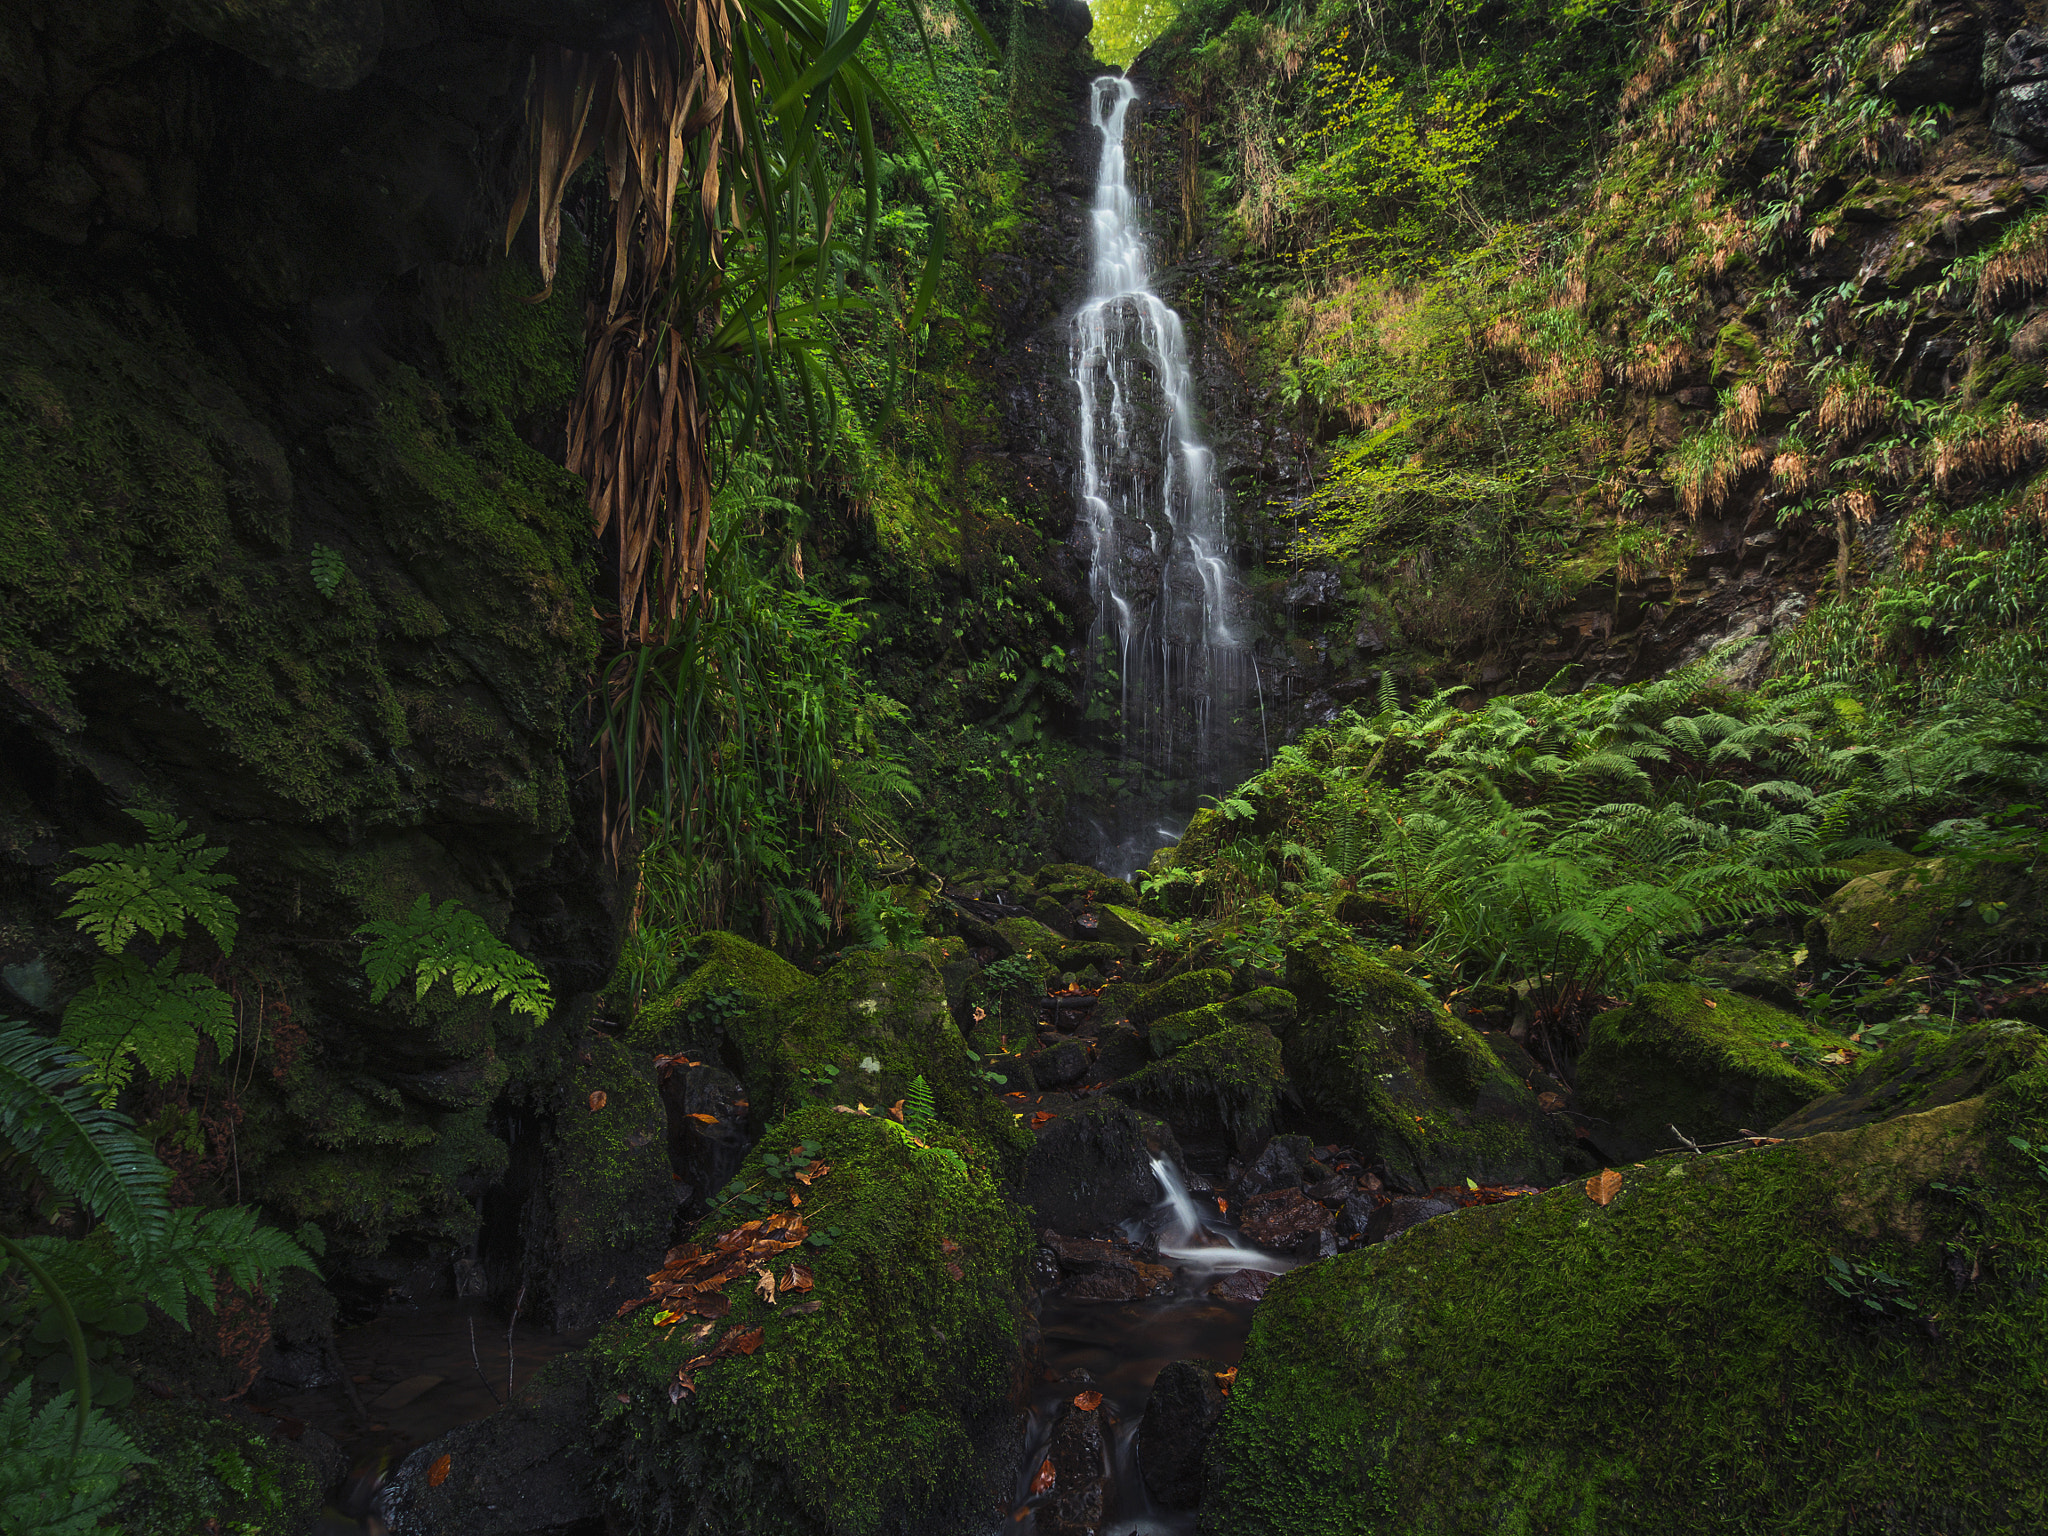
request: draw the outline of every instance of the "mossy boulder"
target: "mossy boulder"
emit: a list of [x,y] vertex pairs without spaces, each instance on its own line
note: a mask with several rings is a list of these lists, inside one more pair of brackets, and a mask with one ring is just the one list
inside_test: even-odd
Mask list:
[[582,1038],[572,1073],[556,1093],[543,1159],[543,1199],[528,1209],[527,1252],[544,1263],[539,1308],[557,1331],[572,1332],[594,1326],[637,1290],[670,1244],[677,1214],[676,1188],[669,1163],[667,1117],[648,1057],[618,1041],[590,1031]]
[[970,1130],[1005,1152],[1020,1154],[1028,1140],[1000,1104],[952,1019],[942,979],[929,956],[921,951],[858,950],[759,1015],[738,1020],[733,1027],[742,1054],[742,1071],[756,1112],[771,1120],[807,1104],[865,1104],[878,1110],[906,1097],[915,1078],[925,1078],[943,1119]]
[[1096,936],[1101,940],[1131,948],[1150,943],[1162,934],[1167,926],[1164,922],[1141,912],[1133,905],[1106,904],[1096,910],[1097,925]]
[[1792,954],[1780,949],[1731,945],[1712,948],[1692,957],[1688,966],[1702,986],[1737,992],[1782,1008],[1797,1005],[1796,968]]
[[1174,1054],[1192,1041],[1223,1027],[1227,1021],[1222,1004],[1212,1004],[1170,1015],[1152,1022],[1147,1031],[1147,1038],[1151,1054],[1156,1058],[1164,1058]]
[[1845,1041],[1809,1028],[1801,1019],[1750,998],[1684,984],[1666,983],[1641,986],[1628,1006],[1599,1015],[1589,1025],[1587,1046],[1578,1063],[1577,1105],[1590,1120],[1589,1136],[1612,1159],[1633,1158],[1678,1146],[1672,1126],[1696,1143],[1730,1139],[1745,1130],[1762,1131],[1835,1086],[1818,1068],[1800,1062],[1837,1052]]
[[141,1393],[112,1415],[116,1423],[153,1461],[139,1468],[122,1490],[111,1515],[112,1527],[127,1536],[208,1536],[217,1532],[300,1532],[319,1518],[327,1488],[347,1471],[346,1455],[326,1433],[309,1425],[295,1441],[281,1436],[275,1422],[235,1405],[218,1406],[194,1399],[161,1400]]
[[1018,1198],[1032,1213],[1033,1225],[1076,1236],[1111,1233],[1123,1221],[1143,1216],[1164,1195],[1150,1166],[1154,1156],[1177,1161],[1178,1147],[1171,1126],[1118,1100],[1093,1101],[1057,1117],[1039,1133],[1026,1161]]
[[[809,1141],[832,1170],[807,1190],[804,1213],[814,1232],[833,1234],[830,1246],[805,1248],[774,1264],[779,1275],[792,1260],[810,1268],[816,1288],[770,1306],[745,1277],[725,1288],[733,1309],[717,1331],[760,1326],[766,1335],[758,1350],[699,1370],[694,1394],[670,1398],[679,1368],[707,1348],[690,1326],[660,1327],[650,1306],[607,1326],[587,1350],[596,1416],[590,1437],[621,1529],[649,1531],[688,1524],[727,1532],[958,1533],[993,1515],[1013,1471],[1010,1389],[1021,1351],[1023,1271],[1030,1233],[998,1188],[994,1161],[969,1137],[945,1131],[927,1149],[888,1119],[813,1106],[775,1125],[764,1144],[779,1148]],[[692,1235],[701,1243],[738,1224],[714,1215]],[[742,1170],[741,1181],[761,1180],[758,1151]]]
[[1324,1009],[1288,1034],[1286,1056],[1290,1075],[1306,1101],[1396,1173],[1426,1188],[1463,1182],[1546,1184],[1580,1167],[1568,1133],[1540,1108],[1534,1091],[1504,1065],[1472,1025],[1456,1017],[1409,977],[1351,945],[1318,953],[1316,968],[1290,967],[1290,978],[1315,986],[1318,976],[1342,976],[1342,988],[1323,987]]
[[1224,1022],[1186,1044],[1167,1059],[1154,1062],[1112,1085],[1110,1092],[1140,1105],[1165,1119],[1182,1138],[1226,1139],[1243,1150],[1270,1130],[1272,1115],[1285,1077],[1279,1041],[1263,1025]]
[[810,981],[802,971],[776,954],[733,934],[714,930],[696,937],[692,945],[702,956],[684,977],[641,1008],[625,1036],[635,1047],[652,1052],[667,1052],[687,1043],[717,1050],[726,1040],[728,1021],[741,1012],[758,1015]]
[[[2048,1266],[2048,1186],[2005,1139],[2048,1120],[2048,1083],[2037,1070],[1980,1100],[1777,1146],[1621,1169],[1619,1191],[1602,1207],[1580,1183],[1423,1223],[1398,1241],[1299,1269],[1275,1283],[1260,1308],[1209,1457],[1202,1530],[1220,1536],[1402,1536],[1554,1531],[1646,1536],[1880,1530],[1904,1536],[2047,1529],[2048,1291],[2024,1278]],[[1957,1293],[1946,1249],[1999,1254]],[[1849,1269],[1849,1298],[1829,1286],[1838,1259],[1896,1276],[1896,1288]],[[1966,1184],[1980,1191],[1965,1201],[1939,1187]],[[1870,1290],[1886,1298],[1878,1314],[1861,1304]]]
[[1933,1028],[1916,1029],[1893,1041],[1838,1090],[1813,1101],[1769,1129],[1767,1134],[1787,1138],[1851,1129],[1901,1114],[1923,1112],[1977,1096],[2009,1077],[2026,1070],[2048,1053],[2048,1034],[2019,1020],[1993,1020],[1957,1031]]
[[989,926],[999,941],[1004,956],[1023,955],[1050,961],[1057,957],[1068,941],[1034,918],[1020,916],[999,921]]
[[2048,919],[2039,885],[2022,864],[1939,857],[1859,876],[1838,889],[1807,927],[1808,946],[1833,961],[1883,966],[1940,952],[1967,960],[2011,951],[2040,942],[2048,933]]
[[1146,987],[1131,983],[1116,984],[1103,991],[1097,1009],[1107,1018],[1124,1018],[1141,1027],[1157,1019],[1223,1001],[1234,994],[1234,983],[1230,972],[1219,967],[1189,972]]
[[1129,908],[1137,906],[1138,896],[1133,887],[1125,880],[1080,864],[1052,864],[1040,868],[1032,878],[1038,892],[1054,897],[1075,912],[1085,905],[1096,906],[1113,904]]

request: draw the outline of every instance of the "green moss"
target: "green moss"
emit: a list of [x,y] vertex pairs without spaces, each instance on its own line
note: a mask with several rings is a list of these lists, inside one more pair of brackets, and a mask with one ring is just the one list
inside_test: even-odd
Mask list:
[[1587,1047],[1578,1064],[1578,1104],[1587,1114],[1611,1125],[1637,1152],[1674,1146],[1672,1125],[1697,1142],[1729,1139],[1744,1129],[1765,1130],[1834,1086],[1817,1068],[1800,1064],[1796,1052],[1813,1057],[1837,1050],[1843,1041],[1814,1031],[1796,1017],[1744,996],[1680,984],[1642,986],[1628,1006],[1598,1016],[1589,1027]]
[[[675,1208],[666,1143],[666,1116],[646,1057],[622,1043],[592,1032],[583,1037],[574,1075],[564,1086],[555,1116],[548,1176],[552,1217],[551,1248],[573,1264],[576,1257],[619,1250],[650,1250],[657,1256],[667,1243]],[[602,1108],[590,1108],[594,1093],[604,1094]]]
[[731,1028],[739,1046],[752,1103],[770,1118],[819,1102],[884,1107],[905,1097],[914,1078],[925,1077],[943,1119],[975,1133],[1006,1156],[1020,1156],[1030,1140],[999,1102],[952,1019],[941,978],[928,956],[919,951],[854,951],[822,975],[759,1014],[736,1019]]
[[1242,1148],[1268,1130],[1284,1074],[1279,1041],[1261,1025],[1221,1022],[1188,1042],[1167,1059],[1154,1062],[1113,1085],[1111,1092],[1151,1109],[1184,1136],[1226,1135]]
[[1995,1020],[1960,1030],[1935,1027],[1911,1030],[1895,1039],[1838,1090],[1807,1104],[1776,1126],[1758,1127],[1774,1135],[1790,1137],[1849,1129],[1901,1114],[1924,1111],[1980,1095],[2001,1082],[2027,1070],[2048,1055],[2048,1037],[2033,1026],[2014,1020]]
[[[1638,1536],[1881,1530],[1907,1536],[2036,1530],[2048,1523],[2048,1488],[2031,1471],[2048,1451],[2048,1293],[2028,1279],[2048,1263],[2048,1187],[2005,1152],[2006,1128],[2040,1112],[2044,1085],[2013,1080],[2018,1093],[1758,1151],[1630,1168],[1612,1205],[1597,1207],[1578,1185],[1424,1224],[1395,1242],[1298,1270],[1275,1285],[1257,1314],[1240,1374],[1212,1448],[1203,1530],[1233,1536],[1412,1536],[1509,1531]],[[1825,1284],[1834,1256],[1873,1261],[1905,1280],[1914,1314],[1939,1314],[1936,1327],[1867,1318]],[[1958,1298],[1945,1280],[1943,1241],[1998,1245],[2000,1267]],[[1930,1187],[1969,1181],[1985,1192],[1967,1203]]]
[[1287,1038],[1286,1059],[1290,1074],[1311,1105],[1328,1115],[1368,1152],[1430,1187],[1469,1179],[1488,1183],[1549,1183],[1575,1167],[1561,1131],[1541,1112],[1530,1089],[1502,1064],[1475,1029],[1454,1015],[1410,978],[1352,945],[1307,952],[1301,965],[1290,964],[1289,977],[1325,999],[1322,1012],[1294,1029]]
[[2048,929],[2037,885],[2021,863],[1972,863],[1957,859],[1932,859],[1859,876],[1840,887],[1808,929],[1809,945],[1823,948],[1832,959],[1884,966],[1942,951],[1966,960],[2034,945]]
[[1170,1056],[1192,1041],[1223,1027],[1227,1020],[1221,1005],[1211,1004],[1203,1007],[1174,1014],[1153,1022],[1146,1033],[1152,1055],[1158,1059]]
[[807,983],[805,974],[780,957],[733,934],[715,931],[698,936],[693,944],[704,956],[685,978],[641,1007],[625,1038],[637,1048],[666,1052],[684,1043],[715,1044],[724,1033],[726,1019],[735,1012],[759,1013]]
[[1032,918],[1018,917],[1001,920],[991,926],[1008,955],[1028,955],[1047,960],[1055,958],[1067,943],[1042,923]]
[[[816,1312],[798,1313],[788,1299],[771,1309],[744,1280],[727,1287],[735,1308],[722,1327],[762,1326],[767,1336],[759,1351],[702,1370],[696,1395],[671,1405],[669,1390],[678,1369],[702,1349],[684,1329],[657,1328],[650,1308],[606,1328],[588,1352],[598,1408],[595,1442],[624,1531],[676,1530],[692,1519],[735,1533],[962,1531],[1008,1473],[1009,1387],[1020,1352],[1022,1268],[1030,1234],[997,1189],[992,1165],[972,1140],[947,1133],[939,1141],[966,1155],[966,1173],[886,1120],[812,1107],[776,1125],[765,1145],[813,1143],[833,1170],[809,1189],[803,1212],[815,1231],[833,1230],[833,1244],[791,1255],[814,1273]],[[733,1223],[713,1218],[694,1235],[702,1242]],[[742,1180],[759,1181],[758,1153],[742,1170]]]
[[1144,1025],[1156,1019],[1223,1001],[1232,995],[1234,988],[1231,973],[1218,967],[1185,973],[1152,986],[1117,995],[1116,1006],[1133,1024]]
[[1039,891],[1069,905],[1078,905],[1085,900],[1096,906],[1111,905],[1135,907],[1138,901],[1137,892],[1126,881],[1086,866],[1075,864],[1050,864],[1037,869],[1032,881]]
[[159,1401],[141,1394],[115,1415],[118,1423],[154,1461],[142,1467],[116,1507],[115,1528],[129,1536],[268,1536],[302,1529],[319,1514],[323,1501],[322,1473],[291,1442],[247,1419],[233,1417],[196,1401]]

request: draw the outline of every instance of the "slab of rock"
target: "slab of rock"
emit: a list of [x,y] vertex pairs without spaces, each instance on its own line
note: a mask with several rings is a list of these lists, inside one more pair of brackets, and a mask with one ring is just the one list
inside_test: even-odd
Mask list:
[[1036,1510],[1036,1528],[1047,1536],[1100,1536],[1108,1502],[1110,1476],[1105,1444],[1104,1409],[1081,1409],[1069,1405],[1064,1411],[1046,1455],[1054,1470],[1055,1481],[1047,1501]]
[[1233,1165],[1228,1182],[1231,1195],[1241,1202],[1274,1190],[1301,1184],[1304,1167],[1312,1160],[1312,1150],[1307,1136],[1287,1135],[1273,1138],[1247,1164]]
[[1138,1434],[1138,1457],[1141,1476],[1154,1502],[1167,1509],[1185,1510],[1197,1508],[1202,1494],[1201,1457],[1226,1401],[1217,1377],[1228,1368],[1213,1360],[1193,1359],[1170,1362],[1157,1375]]
[[1454,1214],[1457,1208],[1447,1202],[1432,1198],[1403,1197],[1391,1201],[1372,1213],[1366,1224],[1363,1236],[1367,1243],[1384,1242],[1423,1222],[1443,1215]]
[[1262,1300],[1276,1277],[1273,1273],[1261,1270],[1243,1269],[1223,1273],[1209,1286],[1207,1294],[1212,1298],[1225,1301],[1256,1304]]
[[1117,1302],[1144,1299],[1171,1289],[1174,1272],[1170,1267],[1153,1261],[1150,1252],[1120,1241],[1070,1238],[1048,1229],[1039,1235],[1043,1249],[1050,1252],[1060,1271],[1060,1293],[1070,1299]]
[[1097,1100],[1055,1119],[1037,1138],[1026,1159],[1021,1192],[1022,1203],[1034,1209],[1038,1223],[1061,1233],[1080,1234],[1111,1231],[1124,1221],[1143,1217],[1163,1196],[1150,1164],[1156,1155],[1177,1163],[1179,1150],[1170,1128],[1118,1100]]
[[1332,1213],[1319,1202],[1309,1199],[1299,1188],[1287,1188],[1256,1197],[1245,1207],[1240,1224],[1243,1235],[1259,1246],[1283,1252],[1318,1251],[1318,1234],[1329,1231],[1333,1225]]
[[1343,1201],[1336,1215],[1334,1229],[1341,1238],[1354,1239],[1363,1237],[1375,1208],[1372,1201],[1363,1195],[1355,1195]]
[[1023,1057],[1023,1063],[1037,1087],[1042,1090],[1060,1088],[1079,1082],[1086,1076],[1089,1064],[1085,1047],[1075,1040],[1066,1040],[1034,1051]]
[[1849,1130],[1904,1114],[1925,1112],[1973,1098],[2032,1065],[2048,1051],[2048,1034],[2019,1020],[1991,1020],[1954,1034],[1936,1030],[1917,1031],[1890,1044],[1836,1092],[1811,1102],[1766,1131],[1769,1136],[1789,1138]]

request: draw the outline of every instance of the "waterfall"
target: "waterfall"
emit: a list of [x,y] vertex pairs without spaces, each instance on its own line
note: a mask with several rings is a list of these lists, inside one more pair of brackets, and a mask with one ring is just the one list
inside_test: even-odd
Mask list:
[[1162,1189],[1161,1214],[1164,1218],[1160,1251],[1186,1266],[1283,1271],[1291,1267],[1290,1262],[1241,1243],[1233,1230],[1201,1213],[1172,1162],[1155,1156],[1149,1164]]
[[1156,846],[1161,812],[1232,785],[1261,761],[1244,718],[1253,693],[1251,656],[1242,641],[1224,493],[1197,427],[1193,383],[1181,317],[1152,290],[1134,195],[1128,184],[1124,131],[1136,90],[1122,76],[1106,76],[1093,81],[1089,110],[1103,141],[1093,209],[1091,288],[1074,321],[1072,376],[1080,398],[1081,517],[1091,544],[1090,588],[1096,611],[1087,646],[1091,699],[1112,693],[1126,751],[1160,788],[1126,798],[1104,840],[1101,867],[1120,873],[1139,866]]

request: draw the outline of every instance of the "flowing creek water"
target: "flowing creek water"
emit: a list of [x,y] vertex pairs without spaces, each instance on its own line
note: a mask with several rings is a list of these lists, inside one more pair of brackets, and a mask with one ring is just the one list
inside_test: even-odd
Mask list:
[[[1197,1526],[1195,1511],[1160,1509],[1147,1491],[1138,1458],[1138,1433],[1159,1372],[1174,1360],[1202,1358],[1235,1367],[1251,1323],[1253,1304],[1212,1298],[1207,1290],[1218,1275],[1239,1269],[1281,1273],[1302,1262],[1246,1245],[1224,1216],[1197,1201],[1171,1162],[1155,1157],[1151,1166],[1162,1196],[1142,1228],[1125,1233],[1134,1240],[1152,1239],[1177,1271],[1172,1291],[1143,1301],[1108,1303],[1047,1297],[1040,1313],[1040,1371],[1031,1396],[1025,1449],[1014,1490],[1013,1530],[1036,1536],[1064,1536],[1074,1527],[1041,1517],[1045,1505],[1042,1470],[1050,1463],[1058,1420],[1082,1390],[1102,1393],[1103,1461],[1100,1471],[1107,1479],[1100,1536],[1192,1536]],[[1057,1477],[1087,1476],[1093,1469],[1059,1465]]]
[[1199,794],[1219,792],[1262,765],[1266,742],[1256,663],[1242,633],[1240,585],[1232,556],[1225,492],[1197,422],[1195,387],[1182,318],[1152,287],[1137,199],[1127,180],[1126,126],[1137,91],[1126,78],[1113,74],[1092,82],[1089,112],[1102,141],[1092,213],[1090,287],[1073,325],[1072,376],[1079,398],[1080,513],[1090,541],[1090,592],[1096,606],[1087,648],[1089,694],[1112,688],[1126,754],[1168,787],[1125,797],[1100,830],[1096,866],[1119,875],[1141,867],[1154,849],[1174,839]]

